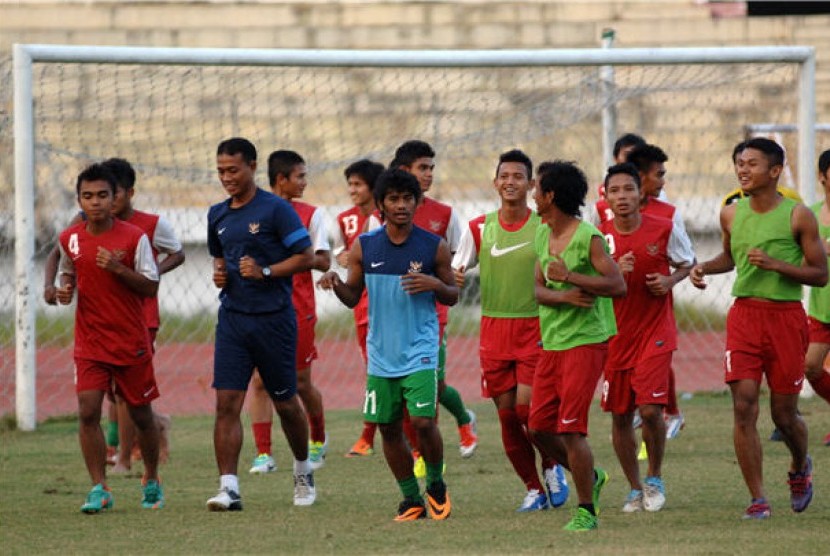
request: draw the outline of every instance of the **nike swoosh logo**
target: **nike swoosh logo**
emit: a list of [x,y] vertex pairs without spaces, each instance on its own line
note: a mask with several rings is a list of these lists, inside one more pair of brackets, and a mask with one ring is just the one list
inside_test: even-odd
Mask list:
[[384,262],[373,262],[370,264],[371,268],[376,268],[386,263]]
[[576,418],[572,418],[574,419],[563,419],[562,418],[561,423],[566,425],[569,424],[576,422],[578,419]]
[[496,244],[492,245],[490,252],[492,257],[499,257],[511,252],[522,248],[531,243],[529,242],[525,242],[523,243],[504,248],[498,248]]
[[665,392],[654,392],[653,394],[652,392],[652,397],[657,398],[664,396],[667,393]]
[[155,386],[143,393],[143,397],[146,398],[150,396],[154,391],[155,390]]
[[279,396],[284,394],[288,391],[287,387],[286,389],[274,391],[275,395]]
[[421,408],[426,407],[432,405],[432,403],[430,402],[417,402],[416,405],[417,408]]
[[794,380],[794,385],[797,386],[801,385],[803,383],[804,379],[804,377],[803,377],[799,379],[795,381]]
[[226,229],[226,227],[223,227],[217,231],[217,235],[221,235]]

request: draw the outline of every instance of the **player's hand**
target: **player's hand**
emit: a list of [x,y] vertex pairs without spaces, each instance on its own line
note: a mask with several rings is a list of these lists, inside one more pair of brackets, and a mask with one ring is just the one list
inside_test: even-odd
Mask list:
[[349,251],[344,250],[336,255],[335,259],[338,264],[339,265],[344,268],[348,268],[349,264]]
[[596,298],[597,297],[579,288],[570,288],[572,289],[565,290],[561,292],[563,302],[582,308],[589,308],[593,306]]
[[671,289],[670,277],[659,273],[648,273],[646,276],[646,285],[652,295],[659,296],[667,295]]
[[239,259],[239,267],[240,273],[243,278],[259,279],[263,279],[262,268],[258,265],[254,259],[246,255]]
[[453,269],[453,273],[455,281],[456,286],[460,289],[464,287],[465,279],[465,268],[466,267],[462,266],[457,269]]
[[762,250],[758,248],[750,248],[747,253],[748,262],[757,267],[766,270],[775,270],[777,265],[777,260],[769,256]]
[[569,276],[570,272],[564,261],[560,255],[554,255],[554,258],[548,264],[545,274],[546,278],[551,281],[561,282],[565,282]]
[[56,298],[59,303],[64,305],[68,305],[72,302],[74,291],[74,287],[72,284],[68,284],[62,287],[56,288]]
[[705,280],[705,273],[702,265],[697,263],[692,269],[689,276],[692,284],[697,288],[702,290],[706,288],[707,284]]
[[99,268],[106,270],[110,272],[115,272],[120,265],[120,262],[114,257],[112,252],[103,247],[98,246],[96,257],[96,263]]
[[324,290],[332,290],[343,283],[340,277],[337,272],[329,271],[324,273],[321,277],[317,282],[318,287]]
[[53,285],[48,285],[44,287],[44,292],[43,294],[45,302],[50,305],[57,305],[57,288]]
[[635,256],[631,250],[620,257],[617,262],[621,272],[624,273],[628,273],[633,271],[635,262]]
[[404,291],[411,295],[435,290],[441,282],[438,278],[421,273],[408,273],[401,276],[401,284]]
[[224,288],[227,284],[227,271],[224,263],[220,264],[215,264],[213,272],[213,281],[216,287],[220,288]]

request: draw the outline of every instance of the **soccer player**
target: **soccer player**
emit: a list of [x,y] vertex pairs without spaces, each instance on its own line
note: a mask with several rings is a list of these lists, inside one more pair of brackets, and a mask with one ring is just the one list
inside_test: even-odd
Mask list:
[[[811,288],[808,307],[809,329],[809,344],[806,356],[805,367],[805,376],[816,393],[830,403],[830,375],[824,367],[825,362],[830,351],[830,284],[823,287],[815,287]],[[818,222],[819,233],[824,244],[825,250],[830,257],[830,150],[826,150],[820,155],[818,163],[819,176],[824,192],[824,199],[818,202],[811,207]],[[830,445],[830,433],[824,437],[824,445]]]
[[294,505],[307,506],[314,503],[316,496],[313,474],[308,458],[308,422],[297,395],[296,349],[297,343],[297,321],[291,299],[291,276],[312,268],[314,255],[308,232],[288,202],[257,187],[254,178],[257,162],[256,147],[244,138],[231,138],[221,142],[217,149],[217,170],[220,181],[229,198],[211,207],[208,214],[208,247],[213,260],[213,282],[221,289],[215,345],[213,386],[217,396],[214,432],[214,446],[220,478],[220,491],[206,502],[211,511],[234,511],[242,509],[237,470],[243,435],[240,415],[251,376],[256,368],[274,405],[294,458]]
[[727,335],[724,361],[725,381],[730,387],[734,412],[734,446],[740,468],[752,499],[743,517],[761,519],[769,517],[771,510],[763,488],[762,453],[757,427],[761,380],[766,376],[771,398],[771,416],[792,456],[789,479],[792,509],[796,512],[805,511],[812,498],[812,463],[807,451],[807,426],[796,410],[804,376],[804,364],[808,341],[808,324],[801,301],[802,285],[823,286],[828,282],[827,258],[819,236],[815,215],[806,207],[778,194],[776,188],[784,163],[784,151],[776,142],[763,138],[748,140],[739,157],[739,177],[742,189],[749,196],[721,209],[720,218],[723,241],[722,252],[712,259],[694,266],[691,273],[691,282],[700,289],[706,288],[705,276],[736,270],[737,274],[732,290],[735,301],[727,316]]
[[[311,364],[318,356],[314,341],[317,317],[312,274],[309,270],[292,275],[292,301],[297,317],[297,348],[296,352],[297,390],[306,412],[310,427],[309,459],[312,469],[316,470],[324,466],[328,443],[325,427],[323,396],[312,380]],[[268,159],[268,176],[272,192],[290,203],[310,235],[314,256],[313,270],[327,272],[331,263],[331,253],[324,213],[312,205],[296,200],[301,198],[307,185],[307,167],[304,160],[298,153],[288,150],[278,150],[271,153]],[[259,374],[254,374],[251,384],[251,398],[249,402],[249,413],[258,454],[254,460],[249,473],[266,473],[276,470],[276,465],[271,453],[272,407]]]
[[[435,151],[428,143],[418,140],[410,140],[399,146],[390,167],[405,170],[416,177],[423,193],[415,214],[414,221],[415,225],[443,237],[447,242],[451,253],[456,253],[463,229],[455,211],[449,206],[427,196],[433,181]],[[439,303],[438,308],[440,347],[438,369],[438,390],[440,403],[449,410],[456,420],[460,439],[459,449],[462,458],[472,457],[477,446],[477,438],[475,414],[465,407],[459,392],[451,386],[446,384],[446,328],[449,310]],[[416,475],[423,477],[423,461],[417,451],[417,443],[412,445],[416,462]],[[410,427],[408,433],[411,443],[415,439]]]
[[497,410],[505,453],[528,492],[517,511],[527,512],[562,506],[566,502],[569,490],[562,467],[551,461],[542,462],[548,490],[542,485],[535,463],[535,451],[526,429],[528,421],[533,376],[540,353],[539,311],[534,292],[535,254],[533,244],[540,217],[528,207],[528,196],[534,186],[531,159],[520,150],[511,150],[500,155],[493,186],[500,198],[500,209],[470,221],[453,260],[456,283],[462,289],[465,273],[480,263],[481,313],[480,355],[482,394],[492,399]]
[[409,521],[424,518],[427,513],[402,429],[403,409],[407,406],[426,465],[426,495],[431,519],[440,520],[449,518],[452,504],[443,477],[443,443],[435,418],[437,400],[438,324],[436,300],[447,306],[457,303],[458,293],[451,267],[451,255],[447,242],[438,236],[413,225],[414,214],[422,193],[417,180],[409,172],[394,169],[383,172],[376,181],[374,194],[376,203],[386,222],[383,226],[360,236],[350,252],[348,275],[344,283],[335,272],[327,272],[319,282],[321,287],[332,290],[345,305],[352,308],[357,305],[365,288],[369,296],[368,367],[364,419],[379,423],[386,459],[404,497],[394,521]]
[[[612,414],[612,441],[623,471],[630,484],[631,490],[623,507],[623,512],[659,511],[665,503],[665,490],[661,470],[666,438],[663,409],[667,403],[672,354],[677,347],[677,335],[670,294],[671,288],[687,276],[694,260],[679,246],[682,242],[671,220],[640,212],[640,174],[635,166],[625,163],[609,167],[605,180],[606,199],[615,217],[599,226],[626,281],[627,295],[613,300],[618,333],[609,342],[603,387],[603,408]],[[643,438],[647,447],[648,470],[645,480],[641,481],[637,453],[637,441],[633,424],[635,408],[642,419]]]
[[590,404],[606,358],[608,339],[616,333],[611,297],[625,296],[626,286],[618,267],[608,253],[608,249],[600,231],[580,218],[580,207],[584,205],[588,185],[583,173],[574,163],[557,161],[547,165],[534,194],[537,211],[543,222],[538,228],[534,243],[537,260],[535,272],[535,294],[538,302],[543,349],[533,379],[529,427],[536,444],[547,457],[555,459],[569,468],[577,491],[579,506],[564,530],[584,531],[598,528],[597,511],[600,491],[609,478],[605,471],[595,467],[587,436]]
[[[180,266],[185,260],[185,255],[181,244],[168,220],[161,216],[137,210],[132,206],[132,199],[135,193],[136,174],[134,168],[127,160],[120,158],[110,158],[101,164],[112,172],[117,182],[116,194],[113,201],[113,215],[118,218],[142,229],[149,239],[157,266],[159,277]],[[125,473],[130,470],[135,434],[135,428],[129,416],[128,406],[121,397],[116,397],[119,446],[117,460],[110,473]],[[151,341],[154,347],[160,323],[159,308],[157,296],[145,298],[144,304],[145,320],[149,330]],[[169,454],[169,440],[170,416],[154,413],[160,436],[160,461],[165,463]],[[164,256],[159,261],[159,254]]]
[[100,422],[104,395],[112,386],[128,405],[131,417],[137,428],[144,466],[142,508],[159,509],[164,506],[164,496],[158,476],[159,435],[151,403],[159,394],[153,371],[151,342],[143,311],[144,299],[157,295],[158,274],[150,243],[141,229],[113,217],[111,211],[117,184],[114,175],[100,164],[93,164],[79,174],[76,184],[77,199],[87,220],[72,225],[60,234],[60,286],[56,292],[57,301],[64,305],[70,304],[77,288],[78,302],[75,317],[75,380],[79,412],[79,441],[88,472],[94,485],[81,509],[84,513],[96,513],[113,507],[113,496],[106,483],[106,445]]
[[[373,196],[373,190],[377,178],[384,169],[383,165],[367,159],[361,159],[348,166],[343,173],[347,181],[349,195],[354,205],[337,216],[339,232],[335,237],[335,248],[336,260],[341,267],[349,269],[349,254],[355,241],[366,227],[368,219],[376,209]],[[364,363],[367,363],[366,342],[368,330],[368,308],[365,290],[360,301],[354,309],[354,318],[358,343]],[[370,421],[365,421],[361,435],[347,453],[345,457],[356,457],[374,454],[374,440],[377,424]]]
[[[747,196],[740,186],[727,193],[722,199],[721,206],[725,206]],[[778,192],[783,196],[794,200],[800,203],[804,202],[797,191],[779,184],[777,187]],[[741,141],[734,146],[731,159],[736,176],[738,175],[738,157],[745,147],[747,141]]]
[[[646,140],[642,136],[632,133],[626,133],[618,138],[615,142],[612,152],[615,164],[620,164],[626,162],[628,154],[635,148],[647,144]],[[603,206],[604,215],[599,215],[599,206],[595,206],[596,210],[594,214],[597,218],[596,223],[613,218],[613,214],[607,204]],[[599,184],[597,188],[599,199],[605,199],[605,182]]]

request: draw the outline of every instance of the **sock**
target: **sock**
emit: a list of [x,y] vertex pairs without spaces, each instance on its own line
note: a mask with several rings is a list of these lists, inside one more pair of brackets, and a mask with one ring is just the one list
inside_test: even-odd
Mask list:
[[118,424],[116,421],[109,421],[107,426],[106,441],[107,446],[112,447],[117,447],[119,443]]
[[673,368],[670,368],[669,376],[668,397],[668,402],[665,411],[667,415],[679,415],[680,411],[678,406],[676,392],[676,388],[675,373]]
[[294,475],[306,475],[311,472],[311,468],[308,459],[302,461],[294,459]]
[[400,489],[405,499],[419,500],[421,499],[420,490],[418,482],[414,476],[410,476],[409,478],[397,481]]
[[325,442],[325,420],[324,413],[312,415],[309,412],[308,417],[310,432],[310,440],[314,442],[318,442],[322,443]]
[[823,371],[818,378],[809,381],[815,392],[824,399],[830,403],[830,373]]
[[468,424],[471,420],[458,391],[454,388],[448,385],[446,385],[439,398],[439,403],[449,410],[456,420],[459,427]]
[[220,475],[220,489],[227,489],[234,492],[239,493],[239,488],[238,477],[235,475]]
[[410,446],[410,449],[414,451],[418,451],[419,449],[416,431],[415,430],[412,424],[408,411],[404,411],[403,426],[403,430],[408,441]]
[[272,423],[269,421],[266,422],[252,423],[252,430],[257,450],[257,454],[271,454],[271,433]]
[[502,441],[506,454],[516,473],[524,483],[528,491],[535,489],[542,492],[544,489],[537,472],[535,461],[535,453],[531,444],[514,409],[499,409],[498,416],[501,426]]
[[589,511],[591,515],[596,516],[596,513],[595,508],[593,503],[588,503],[590,504],[579,504],[579,507],[585,509]]
[[425,462],[427,474],[426,481],[427,486],[443,481],[443,470],[444,464],[442,460],[436,463]]
[[363,440],[371,446],[373,446],[375,433],[377,428],[377,424],[369,422],[364,422],[364,426],[361,435],[361,439]]

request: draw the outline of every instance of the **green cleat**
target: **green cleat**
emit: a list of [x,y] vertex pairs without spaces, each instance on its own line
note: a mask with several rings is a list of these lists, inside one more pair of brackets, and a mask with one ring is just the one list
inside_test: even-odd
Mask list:
[[596,516],[591,514],[587,509],[579,507],[575,511],[571,520],[562,528],[567,531],[573,531],[580,532],[594,530],[598,528],[598,520]]
[[609,480],[609,476],[607,472],[600,468],[595,468],[594,471],[596,475],[596,478],[594,482],[592,494],[592,500],[596,514],[599,515],[600,512],[599,499],[601,491],[605,485]]
[[160,509],[164,507],[165,502],[162,488],[158,480],[147,480],[142,487],[143,494],[142,503],[142,507],[146,509]]
[[324,442],[309,441],[308,457],[312,470],[317,470],[323,467],[325,463],[325,459],[328,449],[329,442],[328,441],[328,435],[326,435]]
[[114,499],[111,492],[99,483],[93,487],[87,496],[85,503],[80,508],[83,513],[92,514],[102,512],[100,511],[111,509],[114,503]]

